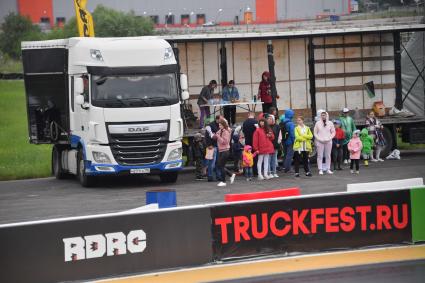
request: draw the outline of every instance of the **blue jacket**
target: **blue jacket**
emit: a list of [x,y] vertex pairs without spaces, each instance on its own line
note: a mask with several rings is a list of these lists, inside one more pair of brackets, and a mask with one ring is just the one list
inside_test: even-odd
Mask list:
[[286,110],[285,111],[285,117],[284,121],[286,129],[286,130],[288,133],[288,137],[286,141],[285,140],[285,145],[289,146],[294,144],[295,138],[295,125],[292,119],[294,115],[294,111],[292,109],[288,109]]
[[234,87],[231,89],[226,86],[226,87],[223,88],[222,93],[222,97],[223,101],[231,101],[233,99],[239,99],[239,95],[238,90],[236,87]]

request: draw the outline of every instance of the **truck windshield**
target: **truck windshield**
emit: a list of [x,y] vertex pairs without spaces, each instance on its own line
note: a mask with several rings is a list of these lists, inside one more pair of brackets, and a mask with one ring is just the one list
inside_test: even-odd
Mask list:
[[94,106],[115,108],[124,107],[138,107],[161,106],[174,104],[179,101],[177,92],[176,75],[171,73],[169,74],[142,75],[99,76],[92,75],[92,103]]

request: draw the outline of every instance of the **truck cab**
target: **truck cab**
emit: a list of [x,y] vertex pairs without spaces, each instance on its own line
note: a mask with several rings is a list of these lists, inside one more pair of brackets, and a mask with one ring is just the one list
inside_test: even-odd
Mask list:
[[108,175],[143,174],[158,174],[163,182],[175,182],[182,167],[182,153],[183,121],[180,114],[181,102],[189,97],[187,90],[187,77],[180,73],[172,48],[167,41],[154,37],[136,37],[132,38],[76,38],[22,43],[22,50],[27,101],[29,133],[30,142],[35,144],[46,143],[54,144],[52,154],[52,171],[58,179],[70,174],[77,175],[83,187],[93,185],[94,177]]

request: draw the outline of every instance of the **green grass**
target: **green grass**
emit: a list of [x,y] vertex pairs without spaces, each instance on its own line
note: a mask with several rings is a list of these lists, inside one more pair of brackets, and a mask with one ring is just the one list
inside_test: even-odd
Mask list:
[[400,135],[398,135],[397,140],[397,148],[403,150],[410,150],[421,149],[425,149],[425,144],[414,144],[406,143],[402,142]]
[[7,180],[50,176],[51,145],[34,145],[29,143],[28,139],[27,118],[25,98],[23,81],[10,81],[0,80],[0,180]]

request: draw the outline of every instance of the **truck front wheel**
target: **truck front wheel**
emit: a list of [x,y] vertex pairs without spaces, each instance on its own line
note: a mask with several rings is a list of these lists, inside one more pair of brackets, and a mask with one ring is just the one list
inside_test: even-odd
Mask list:
[[161,182],[166,183],[175,183],[177,180],[178,176],[178,172],[165,172],[160,174],[160,178]]
[[82,150],[80,149],[78,153],[77,164],[77,176],[81,185],[84,187],[89,187],[93,186],[93,176],[90,176],[86,175],[86,172],[85,163]]

